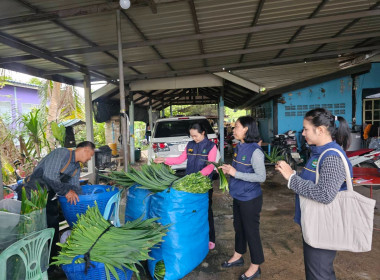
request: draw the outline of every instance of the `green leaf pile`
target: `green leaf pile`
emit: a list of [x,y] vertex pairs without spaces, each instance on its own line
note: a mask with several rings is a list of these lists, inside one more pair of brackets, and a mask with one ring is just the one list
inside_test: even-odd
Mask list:
[[175,175],[175,171],[165,164],[161,164],[151,163],[150,165],[146,164],[142,165],[140,171],[132,168],[131,167],[129,172],[120,171],[116,171],[112,172],[109,176],[102,176],[108,179],[115,181],[115,183],[119,185],[127,188],[133,185],[140,184],[139,188],[147,189],[153,192],[159,192],[164,190],[170,186],[170,185],[179,178]]
[[191,193],[205,193],[210,189],[212,188],[212,184],[210,178],[201,174],[201,172],[197,172],[184,176],[183,178],[179,179],[173,183],[173,188],[179,191],[183,191]]

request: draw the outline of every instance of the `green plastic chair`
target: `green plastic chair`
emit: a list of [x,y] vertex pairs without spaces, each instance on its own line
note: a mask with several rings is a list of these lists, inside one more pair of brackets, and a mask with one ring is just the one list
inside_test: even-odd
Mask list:
[[0,279],[7,279],[7,269],[12,273],[20,273],[25,267],[25,278],[20,278],[27,280],[43,280],[48,279],[47,271],[41,272],[41,265],[43,265],[45,270],[48,268],[51,246],[54,233],[54,228],[48,228],[43,230],[33,233],[16,242],[11,245],[0,254]]

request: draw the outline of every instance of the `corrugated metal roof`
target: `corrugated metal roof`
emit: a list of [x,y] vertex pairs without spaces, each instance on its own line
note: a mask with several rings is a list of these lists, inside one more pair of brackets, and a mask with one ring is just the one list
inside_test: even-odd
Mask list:
[[84,124],[86,123],[80,119],[72,119],[70,120],[64,121],[59,124],[61,124],[66,127],[74,126]]
[[[227,71],[267,89],[275,89],[283,86],[341,70],[339,61],[349,60],[380,48],[380,13],[378,1],[358,0],[187,0],[152,0],[153,6],[149,6],[146,0],[131,0],[131,8],[121,12],[124,71],[126,83],[136,80],[165,77],[173,77]],[[104,80],[117,84],[118,74],[116,16],[117,0],[88,0],[84,1],[70,0],[2,0],[0,6],[0,67],[11,69],[71,84],[81,84],[86,73],[90,74],[92,80]],[[225,93],[232,96],[227,103],[233,107],[241,106],[241,100],[260,94],[244,88],[238,88],[226,81]],[[145,96],[152,95],[156,100],[163,100],[165,107],[172,98],[162,99],[164,94],[171,96],[173,91],[153,93],[146,90]],[[221,91],[217,87],[209,90],[202,89],[203,101],[210,96],[216,100]],[[186,103],[197,104],[202,102],[202,97],[198,96],[179,99]],[[147,104],[148,97],[140,99],[141,104]],[[178,96],[189,89],[174,91]],[[379,61],[373,55],[369,61]],[[135,96],[142,97],[141,93],[135,92]],[[113,99],[118,97],[113,92]]]

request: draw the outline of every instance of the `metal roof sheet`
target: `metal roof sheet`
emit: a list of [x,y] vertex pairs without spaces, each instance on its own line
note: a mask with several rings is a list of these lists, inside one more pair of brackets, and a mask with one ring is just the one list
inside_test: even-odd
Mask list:
[[[132,0],[131,9],[121,11],[121,27],[123,47],[124,74],[127,83],[135,80],[219,72],[224,70],[264,87],[272,89],[318,76],[340,71],[340,61],[352,59],[354,65],[358,62],[378,61],[378,56],[368,56],[371,60],[353,60],[355,58],[380,49],[380,13],[378,1],[356,0],[186,0],[153,0],[149,1],[141,0]],[[118,63],[116,19],[117,0],[60,0],[56,1],[42,0],[2,0],[0,6],[0,67],[19,71],[72,84],[80,84],[88,72],[93,80],[104,80],[116,84],[119,77]],[[240,106],[239,98],[247,98],[258,93],[235,85],[231,82],[226,82],[226,93],[231,95],[227,103],[233,107]],[[220,93],[220,88],[201,89],[203,96],[215,100]],[[201,102],[202,98],[182,98],[183,102]],[[147,104],[147,98],[143,98],[141,104]],[[181,91],[177,90],[174,94],[180,95]],[[158,92],[156,98],[165,93]],[[154,93],[146,91],[147,96]],[[166,91],[170,95],[174,91]]]

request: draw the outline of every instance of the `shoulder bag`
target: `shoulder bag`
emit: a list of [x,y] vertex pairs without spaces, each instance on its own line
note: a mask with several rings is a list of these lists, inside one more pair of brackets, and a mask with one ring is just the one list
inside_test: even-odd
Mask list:
[[324,204],[304,197],[300,195],[301,219],[301,224],[303,236],[306,243],[315,248],[344,251],[359,252],[366,252],[371,250],[373,228],[374,210],[376,201],[360,194],[354,191],[352,183],[351,176],[347,161],[341,151],[333,148],[324,151],[319,158],[316,170],[316,184],[318,183],[319,175],[318,170],[320,161],[323,154],[330,150],[337,152],[342,159],[345,167],[347,191],[339,191],[334,200],[328,204]]

